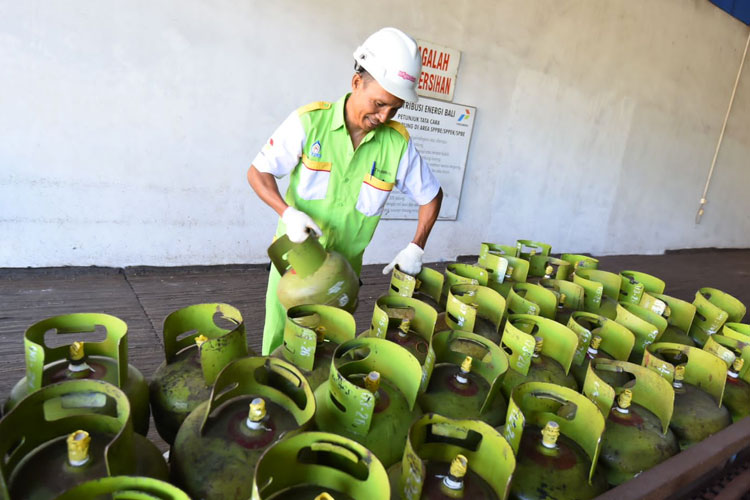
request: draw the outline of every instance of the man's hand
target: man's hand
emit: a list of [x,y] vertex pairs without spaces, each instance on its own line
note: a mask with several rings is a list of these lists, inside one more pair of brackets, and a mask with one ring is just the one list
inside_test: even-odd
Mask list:
[[286,227],[286,233],[290,241],[297,243],[301,243],[307,239],[311,231],[319,237],[322,235],[322,231],[312,218],[306,214],[290,206],[286,208],[282,215],[282,220]]
[[419,273],[422,267],[422,258],[425,251],[416,244],[412,242],[405,248],[398,253],[391,263],[386,266],[383,270],[383,274],[389,274],[397,264],[401,271],[413,276]]

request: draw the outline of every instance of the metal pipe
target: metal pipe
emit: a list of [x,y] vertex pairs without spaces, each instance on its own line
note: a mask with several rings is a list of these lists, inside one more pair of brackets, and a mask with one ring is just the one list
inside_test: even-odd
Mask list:
[[728,107],[717,144],[704,189],[700,201],[699,208],[696,215],[695,223],[699,224],[704,211],[704,206],[706,203],[706,198],[719,152],[723,139],[728,120],[733,104],[740,78],[750,43],[750,33],[749,33],[740,65]]

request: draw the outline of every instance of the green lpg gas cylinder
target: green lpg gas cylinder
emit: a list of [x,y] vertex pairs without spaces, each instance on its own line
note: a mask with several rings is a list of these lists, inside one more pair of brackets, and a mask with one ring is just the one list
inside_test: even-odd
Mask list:
[[290,308],[287,313],[283,342],[271,355],[276,358],[283,359],[295,365],[304,375],[313,391],[328,378],[333,352],[338,345],[354,338],[356,326],[353,316],[349,312],[331,306],[319,305],[301,305]]
[[[647,368],[624,361],[596,359],[589,366],[582,393],[597,404],[603,415],[607,415],[606,428],[603,435],[599,462],[610,485],[618,485],[680,452],[677,440],[669,425],[673,410],[674,392],[670,384],[656,373]],[[617,386],[610,384],[602,375],[609,373],[619,373],[631,375],[625,384]]]
[[640,305],[644,306],[648,300],[648,295],[663,294],[666,285],[664,281],[652,275],[643,272],[626,270],[619,273],[621,281],[619,301]]
[[20,401],[0,422],[0,494],[0,498],[29,499],[45,499],[52,498],[79,484],[92,479],[117,475],[141,475],[166,480],[168,472],[166,464],[158,449],[144,437],[133,431],[129,401],[125,393],[115,386],[101,380],[83,379],[56,383],[41,388]]
[[453,263],[446,266],[445,275],[441,297],[441,305],[445,305],[450,287],[457,284],[469,284],[487,286],[489,278],[489,274],[488,270],[477,265],[458,263]]
[[597,406],[585,397],[571,389],[548,383],[530,382],[515,387],[509,405],[507,418],[503,433],[516,455],[516,467],[511,484],[510,499],[571,499],[582,500],[592,498],[604,492],[607,487],[606,479],[596,468],[605,421]]
[[640,364],[644,354],[646,347],[660,340],[661,336],[668,326],[667,321],[660,315],[644,307],[626,302],[622,302],[616,306],[617,313],[615,319],[616,322],[624,326],[633,333],[635,339],[635,343],[629,359],[633,363]]
[[257,463],[254,476],[252,500],[295,500],[299,499],[336,500],[374,500],[387,499],[390,494],[387,473],[380,461],[366,448],[357,442],[337,434],[322,432],[302,432],[277,442],[266,451]]
[[[219,372],[229,363],[248,354],[245,326],[240,312],[235,308],[226,304],[210,303],[190,306],[171,313],[164,321],[163,340],[166,360],[156,369],[150,383],[150,400],[156,426],[160,436],[171,445],[181,424],[190,412],[209,397],[212,386]],[[226,328],[217,324],[218,318],[230,324]]]
[[503,376],[509,367],[507,357],[501,348],[484,337],[475,334],[459,331],[444,331],[435,335],[433,342],[436,354],[436,364],[426,391],[420,395],[418,401],[422,411],[436,413],[450,418],[465,419],[480,419],[494,427],[502,425],[506,416],[507,405],[500,391]]
[[545,243],[529,240],[517,240],[516,249],[517,247],[517,256],[525,260],[529,261],[529,277],[539,276],[543,276],[546,265],[546,258],[550,256],[551,246]]
[[281,277],[276,291],[280,302],[286,310],[296,305],[311,304],[320,304],[338,307],[353,313],[356,309],[358,301],[359,279],[348,261],[339,253],[325,250],[317,237],[311,236],[301,243],[292,243],[287,236],[283,234],[268,249],[268,254]]
[[689,332],[690,336],[702,347],[708,337],[720,331],[725,322],[741,322],[746,312],[746,307],[737,299],[727,293],[714,288],[705,287],[696,292],[693,303],[697,310]]
[[581,286],[570,281],[566,281],[561,279],[550,279],[544,278],[539,281],[539,285],[552,292],[555,296],[557,300],[557,307],[554,319],[563,324],[567,324],[572,313],[584,309],[584,290]]
[[217,378],[208,400],[200,404],[185,420],[179,430],[170,454],[172,482],[181,487],[193,498],[217,499],[232,498],[248,498],[253,491],[249,475],[263,452],[277,441],[294,432],[305,429],[311,422],[316,408],[313,394],[302,373],[291,364],[271,357],[249,357],[235,361],[224,368]]
[[392,499],[412,500],[429,499],[503,499],[507,497],[511,479],[515,466],[515,457],[510,446],[500,433],[487,424],[474,420],[453,420],[437,414],[428,414],[416,421],[411,427],[402,460],[388,469]]
[[644,293],[640,305],[663,317],[667,322],[667,327],[659,339],[660,342],[678,343],[690,346],[696,346],[695,341],[689,336],[688,332],[695,316],[696,308],[692,303],[663,294],[653,294]]
[[557,312],[558,299],[553,292],[537,284],[527,283],[518,283],[513,285],[508,294],[507,301],[507,306],[508,314],[522,314],[537,315],[554,320]]
[[538,258],[538,267],[535,269],[530,269],[530,277],[528,281],[536,283],[541,279],[553,279],[564,280],[570,273],[571,266],[569,262],[561,259],[550,256],[547,256],[543,258]]
[[578,284],[584,288],[584,310],[593,313],[612,319],[616,318],[616,307],[620,292],[622,278],[618,275],[607,271],[589,268],[579,268],[574,274],[573,279],[574,283]]
[[390,295],[386,295],[379,298],[375,303],[370,329],[363,332],[359,337],[371,337],[385,339],[395,343],[408,351],[421,365],[422,373],[420,391],[425,390],[435,363],[435,353],[431,343],[438,314],[432,307],[425,303],[413,298]]
[[[670,426],[678,439],[681,451],[726,427],[731,424],[731,415],[726,407],[721,406],[726,380],[726,364],[721,358],[699,348],[671,343],[657,343],[649,346],[643,358],[643,365],[655,371],[672,384],[675,393],[674,410]],[[674,358],[674,351],[679,351],[686,363],[675,366],[664,359],[669,352]]]
[[511,315],[506,323],[502,339],[503,348],[510,351],[509,358],[509,369],[504,378],[502,388],[503,395],[508,399],[514,387],[524,382],[535,381],[555,383],[576,390],[578,386],[573,376],[569,372],[578,344],[578,337],[572,330],[550,319],[529,315]]
[[395,343],[383,339],[371,337],[361,337],[340,345],[334,353],[329,381],[319,386],[315,393],[317,408],[315,422],[319,430],[340,434],[361,443],[375,454],[386,468],[399,460],[403,452],[409,426],[421,413],[416,403],[422,376],[422,371],[417,359]]
[[516,247],[501,245],[490,243],[482,243],[478,261],[478,265],[486,269],[489,272],[487,286],[499,292],[502,296],[506,298],[512,286],[516,283],[521,283],[526,282],[528,276],[529,266],[529,262],[518,256]]
[[178,488],[164,481],[147,477],[125,476],[115,476],[91,480],[76,486],[58,497],[54,500],[99,500],[105,498],[115,498],[123,500],[190,500],[189,496]]
[[458,330],[475,333],[484,337],[496,344],[500,341],[500,328],[506,309],[506,301],[499,293],[491,288],[478,285],[464,284],[458,284],[450,288],[446,305],[445,321],[449,329]]
[[439,303],[444,281],[444,276],[439,272],[433,269],[423,266],[421,271],[415,277],[403,272],[397,267],[394,268],[389,289],[390,294],[406,297],[414,298],[426,303],[439,312],[443,310]]
[[713,353],[724,361],[727,366],[727,378],[722,402],[730,411],[733,421],[738,421],[750,414],[750,365],[750,344],[744,341],[718,334],[714,334],[707,339],[704,350]]
[[586,255],[579,254],[563,253],[560,258],[570,263],[572,267],[568,268],[569,275],[564,279],[572,280],[574,274],[577,269],[598,269],[599,260]]
[[[144,435],[148,432],[149,420],[148,386],[142,374],[128,362],[127,326],[125,322],[111,315],[94,313],[75,313],[48,318],[30,326],[24,334],[26,369],[26,376],[15,385],[5,405],[5,412],[9,411],[26,395],[48,384],[77,379],[100,379],[115,385],[123,390],[130,400],[134,429]],[[76,342],[52,348],[45,344],[45,334],[67,335],[71,337],[84,332],[94,332],[98,326],[107,330],[102,342]]]
[[[591,360],[599,358],[628,360],[635,342],[635,337],[628,329],[612,320],[590,313],[581,311],[573,313],[567,325],[578,337],[578,344],[571,371],[580,387],[583,383]],[[624,374],[610,372],[601,376],[610,384],[619,387],[630,379]]]

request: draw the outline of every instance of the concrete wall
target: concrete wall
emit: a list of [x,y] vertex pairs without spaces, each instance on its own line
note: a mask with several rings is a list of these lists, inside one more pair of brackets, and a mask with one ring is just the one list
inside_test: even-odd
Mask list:
[[[254,195],[244,179],[249,162],[276,126],[295,107],[313,100],[334,100],[349,88],[353,50],[368,34],[385,25],[395,25],[418,37],[463,51],[455,102],[478,106],[458,221],[437,223],[425,258],[436,260],[477,252],[480,241],[511,243],[521,237],[550,242],[554,251],[586,251],[596,254],[661,252],[672,247],[750,247],[750,199],[744,192],[750,180],[750,67],[741,83],[701,225],[695,226],[694,218],[749,28],[703,0],[487,0],[463,2],[429,0],[365,2],[338,0],[322,2],[223,0],[211,1],[0,1],[0,266],[99,265],[169,265],[262,262],[277,219]],[[411,239],[415,222],[384,221],[365,257],[367,262],[385,262]]]

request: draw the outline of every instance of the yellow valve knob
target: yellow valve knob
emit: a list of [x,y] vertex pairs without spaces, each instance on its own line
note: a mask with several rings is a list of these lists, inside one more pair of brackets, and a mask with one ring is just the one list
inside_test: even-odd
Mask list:
[[600,345],[602,341],[602,337],[598,335],[594,335],[592,339],[590,345],[590,347],[596,350],[598,350]]
[[537,354],[541,353],[543,346],[544,340],[542,337],[536,336],[535,339],[534,353]]
[[545,275],[548,277],[553,273],[554,269],[551,265],[547,265],[545,269]]
[[619,407],[623,409],[627,409],[631,405],[632,397],[632,391],[629,389],[624,389],[618,397],[617,403]]
[[535,256],[536,254],[536,249],[531,249],[529,255],[531,256]]
[[399,330],[400,330],[404,333],[408,333],[410,329],[410,325],[411,321],[409,318],[403,318],[399,326]]
[[194,338],[194,340],[198,347],[201,347],[203,343],[204,343],[210,339],[204,335],[201,334]]
[[461,371],[465,373],[469,373],[471,371],[472,363],[473,360],[471,356],[466,356],[464,360],[461,365]]
[[260,422],[265,418],[267,413],[265,400],[262,398],[254,398],[249,405],[249,410],[248,419],[252,422]]
[[457,479],[461,479],[466,475],[468,464],[468,460],[463,454],[459,454],[452,460],[449,471],[450,475]]
[[506,269],[505,277],[508,278],[510,278],[511,277],[514,270],[513,266],[508,266]]
[[69,348],[69,356],[72,361],[78,361],[84,358],[85,355],[84,350],[84,343],[77,341],[71,344]]
[[560,295],[559,301],[560,305],[563,305],[565,303],[567,296],[566,298],[566,294],[562,293]]
[[318,326],[315,330],[317,338],[317,342],[323,342],[325,339],[326,329],[325,327],[321,325],[322,326]]
[[737,357],[734,362],[732,366],[734,370],[738,372],[743,368],[744,364],[744,359],[739,357]]
[[71,466],[81,466],[88,462],[89,458],[89,447],[91,438],[88,432],[82,430],[78,430],[70,434],[67,439],[68,460]]
[[685,365],[677,365],[679,366],[675,367],[674,376],[675,381],[680,381],[684,380],[685,372]]
[[556,442],[559,436],[560,432],[560,428],[558,423],[554,421],[549,421],[541,432],[543,437],[542,443],[545,447],[550,448],[556,448]]
[[375,371],[371,371],[365,378],[364,383],[366,389],[374,394],[379,390],[380,376],[379,372]]
[[420,289],[422,284],[421,280],[417,279],[415,279],[415,289]]
[[314,498],[314,500],[335,500],[329,493],[325,492],[323,492]]

